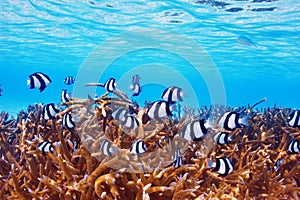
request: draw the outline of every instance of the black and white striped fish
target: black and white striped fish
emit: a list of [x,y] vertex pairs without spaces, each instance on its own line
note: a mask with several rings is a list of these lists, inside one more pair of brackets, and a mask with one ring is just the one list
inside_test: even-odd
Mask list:
[[45,120],[54,119],[55,119],[55,116],[58,112],[59,114],[59,111],[54,104],[55,103],[50,103],[45,105],[44,104],[43,111],[43,117]]
[[181,156],[180,149],[176,149],[174,153],[174,157],[173,155],[175,161],[173,162],[173,166],[176,168],[180,167],[181,165],[182,167],[183,161],[183,156]]
[[131,96],[138,96],[139,95],[141,91],[141,87],[139,83],[135,83],[130,87],[132,92],[133,92],[133,95]]
[[104,87],[108,92],[113,92],[116,88],[116,82],[114,78],[111,78],[109,79],[105,82]]
[[111,142],[105,139],[104,139],[101,144],[100,149],[103,154],[103,155],[111,157],[109,156],[112,156],[112,154],[116,154],[116,149],[117,148],[113,147]]
[[119,108],[113,112],[112,115],[113,118],[119,121],[124,122],[128,116],[129,113],[127,109],[123,108]]
[[127,116],[126,118],[125,116],[124,126],[131,129],[136,129],[139,125],[139,123],[137,119],[133,116]]
[[38,145],[38,150],[42,152],[44,155],[46,152],[50,152],[53,153],[54,151],[54,145],[50,142],[46,140],[46,141],[43,142]]
[[241,128],[243,126],[249,126],[248,119],[248,115],[245,116],[241,118],[240,117],[241,114],[233,111],[234,112],[227,112],[220,118],[219,123],[220,128],[224,128],[226,130],[231,131],[237,128]]
[[139,83],[140,79],[139,74],[138,76],[137,74],[132,77],[132,82],[133,84],[138,83]]
[[158,120],[162,118],[167,117],[173,116],[172,112],[171,111],[171,104],[169,102],[165,101],[157,101],[150,104],[150,105],[147,110],[146,113],[151,119],[156,119]]
[[300,141],[298,140],[293,140],[289,143],[288,150],[289,151],[293,153],[299,153],[300,151]]
[[146,145],[143,140],[139,140],[135,141],[131,146],[130,151],[131,154],[140,154],[145,153],[147,149]]
[[69,92],[68,94],[66,89],[63,89],[61,95],[61,100],[63,104],[67,104],[65,103],[70,102],[70,100],[71,96]]
[[64,79],[64,83],[68,85],[74,84],[75,80],[76,79],[72,76],[68,76]]
[[221,132],[217,132],[214,137],[214,141],[218,144],[220,145],[224,144],[228,144],[230,140],[231,142],[232,140],[232,139],[228,132],[223,132],[219,131]]
[[27,80],[27,85],[30,85],[30,89],[32,89],[36,88],[40,90],[41,93],[51,82],[52,82],[50,78],[46,74],[39,72],[37,72],[32,74],[28,77],[31,79]]
[[216,162],[212,162],[210,159],[208,165],[209,168],[213,167],[214,168],[213,171],[225,176],[229,174],[233,171],[233,165],[231,160],[225,157],[220,157],[222,158],[216,158]]
[[67,113],[65,113],[62,118],[62,123],[63,127],[67,128],[68,129],[73,129],[75,127],[75,123],[72,118],[71,114]]
[[98,86],[103,87],[105,88],[107,92],[113,92],[116,88],[116,84],[117,86],[115,79],[113,78],[111,78],[107,80],[104,84],[100,83],[88,83],[84,85],[87,86]]
[[295,110],[291,112],[288,118],[288,124],[293,127],[300,127],[300,114],[299,110]]
[[181,88],[174,86],[170,87],[166,89],[165,89],[161,97],[166,101],[170,102],[183,101],[182,96],[183,98],[183,93]]
[[179,131],[179,135],[189,141],[198,141],[202,140],[205,135],[207,134],[208,130],[208,128],[213,128],[214,126],[210,120],[200,119],[201,120],[196,120],[191,122],[186,125]]

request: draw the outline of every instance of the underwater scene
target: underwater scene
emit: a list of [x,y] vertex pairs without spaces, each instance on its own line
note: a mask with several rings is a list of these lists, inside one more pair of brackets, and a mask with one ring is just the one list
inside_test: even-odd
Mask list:
[[151,0],[106,1],[92,0],[26,0],[20,1],[2,0],[0,6],[0,62],[0,199],[67,199],[150,200],[255,199],[300,199],[300,96],[299,92],[300,62],[300,2],[296,0],[181,0],[173,1]]

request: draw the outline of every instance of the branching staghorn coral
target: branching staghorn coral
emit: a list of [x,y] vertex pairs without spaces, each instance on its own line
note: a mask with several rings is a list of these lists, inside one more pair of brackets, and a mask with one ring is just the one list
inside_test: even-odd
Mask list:
[[[300,156],[287,151],[289,142],[293,139],[300,139],[300,129],[287,126],[286,121],[290,109],[273,108],[251,113],[249,120],[250,126],[238,129],[230,133],[232,137],[232,142],[220,146],[212,142],[213,135],[218,130],[212,130],[202,142],[189,142],[177,137],[178,129],[197,117],[194,110],[186,108],[183,118],[177,122],[167,119],[162,122],[151,121],[144,125],[141,134],[137,131],[128,129],[111,117],[111,113],[115,107],[125,107],[132,104],[126,96],[122,95],[112,98],[106,95],[96,99],[75,99],[52,120],[45,121],[42,117],[42,107],[37,105],[29,112],[21,115],[14,121],[9,122],[7,114],[2,113],[0,117],[0,188],[0,199],[207,199],[211,198],[218,199],[300,199]],[[207,167],[208,159],[213,160],[219,156],[225,156],[231,159],[234,165],[234,171],[226,176],[221,176]],[[214,121],[226,111],[233,109],[218,105],[207,108],[203,107],[198,110],[198,116],[204,116],[208,113],[212,113]],[[149,153],[141,157],[129,153],[130,146],[138,139],[144,139]],[[61,117],[67,112],[75,115],[78,121],[74,130],[63,129]],[[105,156],[101,150],[101,144],[104,139],[109,140],[120,152],[111,156]],[[172,157],[175,150],[172,146],[177,147],[183,147],[181,154],[184,164],[175,169],[172,164]],[[37,149],[38,144],[46,139],[55,145],[55,152],[44,154]],[[12,142],[7,142],[11,134],[16,135]],[[146,108],[140,108],[141,113]]]

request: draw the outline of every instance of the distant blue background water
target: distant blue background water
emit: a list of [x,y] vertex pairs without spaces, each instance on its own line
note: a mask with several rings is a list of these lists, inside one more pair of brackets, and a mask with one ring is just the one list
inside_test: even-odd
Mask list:
[[[144,28],[164,29],[191,39],[207,52],[215,64],[221,76],[225,87],[227,104],[233,106],[241,106],[254,103],[264,97],[268,97],[268,102],[263,106],[273,106],[275,102],[280,106],[296,108],[300,108],[300,97],[299,93],[300,73],[300,2],[296,0],[280,0],[208,1],[187,0],[179,1],[76,1],[26,0],[22,1],[2,0],[0,6],[0,25],[1,29],[0,38],[0,83],[4,90],[0,99],[0,110],[4,110],[14,114],[20,110],[26,108],[28,104],[54,102],[59,103],[61,90],[66,87],[71,92],[73,86],[68,86],[63,83],[64,78],[69,75],[76,77],[85,60],[96,47],[109,39],[127,31],[132,31]],[[196,93],[199,105],[210,105],[210,95],[205,82],[195,75],[188,63],[177,56],[157,50],[132,53],[115,61],[112,65],[112,70],[107,72],[99,81],[103,82],[108,77],[121,77],[124,73],[121,69],[130,70],[139,66],[150,64],[170,66],[176,71],[185,75]],[[154,100],[159,98],[164,87],[160,85],[160,80],[173,79],[165,73],[152,71],[144,79],[152,79],[157,85],[145,85],[138,100],[142,103],[145,99]],[[45,72],[54,82],[41,93],[37,90],[30,90],[26,83],[29,75],[38,71]],[[247,36],[255,45],[246,45],[237,41],[239,36]],[[117,86],[129,93],[130,78],[128,84],[123,82]],[[187,88],[185,99],[190,104],[195,105],[194,101],[188,101],[192,94]],[[168,35],[162,35],[168,44]],[[175,85],[181,85],[173,78]],[[141,81],[143,83],[143,75]]]

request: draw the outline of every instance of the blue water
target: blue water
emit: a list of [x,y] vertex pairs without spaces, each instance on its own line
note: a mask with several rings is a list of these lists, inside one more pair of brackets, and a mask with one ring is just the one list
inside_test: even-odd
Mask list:
[[[136,99],[142,104],[144,100],[158,100],[165,87],[175,85],[183,88],[185,94],[184,103],[192,106],[207,105],[214,103],[225,103],[232,106],[242,106],[254,103],[267,96],[268,102],[262,106],[278,106],[300,108],[299,82],[300,70],[300,2],[296,0],[284,0],[202,1],[193,0],[175,1],[74,1],[26,0],[22,1],[2,0],[0,6],[0,25],[1,29],[0,42],[0,83],[3,90],[0,100],[0,109],[15,114],[29,104],[54,102],[59,104],[61,90],[65,88],[81,97],[80,91],[87,89],[84,94],[95,90],[82,87],[85,81],[98,81],[103,82],[110,77],[115,77],[118,82],[118,88],[130,94],[129,86],[132,74],[140,74],[143,87],[142,94]],[[53,82],[41,93],[37,90],[30,90],[26,84],[29,74],[40,71],[50,76]],[[63,83],[64,78],[69,75],[76,77],[76,85],[68,86]],[[199,68],[195,69],[191,60],[199,62]],[[116,56],[111,62],[105,63],[112,55]],[[96,51],[95,62],[88,59],[93,56]],[[129,46],[133,47],[132,52],[124,49]],[[96,92],[103,93],[100,87]],[[160,45],[171,48],[162,49]],[[219,77],[223,84],[219,86]],[[148,46],[142,46],[149,41]],[[151,40],[152,35],[157,39]],[[177,36],[182,39],[176,40]]]

